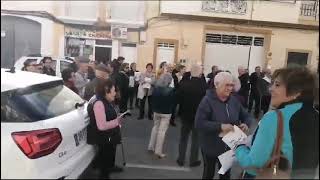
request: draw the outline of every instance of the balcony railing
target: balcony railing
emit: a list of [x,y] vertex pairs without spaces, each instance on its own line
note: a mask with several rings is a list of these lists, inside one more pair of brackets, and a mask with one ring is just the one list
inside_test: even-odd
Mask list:
[[246,14],[247,7],[247,3],[246,0],[223,0],[225,1],[217,0],[210,0],[206,1],[202,1],[202,9],[203,11],[212,12],[224,13],[239,14]]
[[317,0],[315,1],[310,1],[302,2],[300,10],[300,16],[313,17],[317,18],[317,17],[319,14],[319,1]]

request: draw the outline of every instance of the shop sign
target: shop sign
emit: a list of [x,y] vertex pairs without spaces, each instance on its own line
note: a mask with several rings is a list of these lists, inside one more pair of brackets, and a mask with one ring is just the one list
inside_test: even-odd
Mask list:
[[116,26],[112,26],[111,29],[111,34],[113,39],[127,39],[127,29],[126,27]]
[[111,39],[111,33],[108,31],[93,31],[81,29],[67,28],[65,31],[65,36],[68,37],[80,38],[91,39]]

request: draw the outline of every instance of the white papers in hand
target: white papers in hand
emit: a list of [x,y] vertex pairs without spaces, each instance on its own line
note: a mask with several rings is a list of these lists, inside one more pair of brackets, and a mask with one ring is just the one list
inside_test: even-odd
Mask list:
[[146,76],[144,80],[146,84],[147,83],[151,83],[152,81],[152,79],[147,77]]
[[241,142],[245,141],[247,137],[247,136],[238,126],[234,125],[234,131],[231,131],[225,135],[222,139],[222,141],[226,143],[233,151],[237,145]]
[[140,79],[141,72],[134,72],[135,81],[139,81]]
[[129,87],[134,87],[134,76],[130,76],[129,79]]
[[147,83],[145,83],[141,86],[145,89],[150,89],[151,88],[151,84]]
[[218,172],[218,173],[223,175],[224,174],[230,169],[235,161],[235,155],[233,151],[234,150],[230,150],[224,153],[219,156],[218,157],[219,160],[221,164],[221,167],[219,171]]
[[118,116],[119,117],[121,118],[122,117],[125,115],[130,113],[130,110],[128,110]]

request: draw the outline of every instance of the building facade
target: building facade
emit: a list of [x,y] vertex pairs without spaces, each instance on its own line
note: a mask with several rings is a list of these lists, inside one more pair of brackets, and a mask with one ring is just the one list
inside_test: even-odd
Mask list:
[[[139,42],[140,32],[144,30],[145,24],[145,2],[141,1],[122,1],[120,2],[114,1],[20,1],[1,1],[1,21],[2,19],[1,32],[2,52],[6,52],[1,57],[1,67],[12,66],[18,58],[31,54],[38,54],[54,56],[68,56],[72,57],[81,56],[86,56],[94,60],[101,61],[109,61],[120,56],[124,56],[128,62],[137,62],[137,46]],[[20,22],[25,22],[23,26]],[[16,42],[18,38],[21,42]]]
[[212,65],[217,65],[235,74],[239,65],[246,66],[251,73],[255,66],[270,67],[274,69],[293,64],[307,65],[314,69],[318,68],[319,46],[319,1],[274,0],[264,1],[260,0],[254,1],[241,0],[237,1],[228,0],[224,1],[212,0],[208,1],[18,1],[1,1],[1,17],[2,21],[1,32],[1,66],[12,63],[22,55],[35,54],[40,54],[56,56],[69,56],[73,57],[82,55],[98,61],[110,60],[119,56],[124,56],[127,62],[137,62],[139,70],[144,70],[146,64],[150,62],[158,66],[162,60],[172,63],[184,63],[188,67],[195,63],[203,64],[207,74],[210,70]]
[[231,1],[210,1],[156,1],[148,2],[148,9],[147,11],[148,21],[146,33],[146,42],[138,48],[139,67],[142,69],[147,62],[152,62],[158,64],[162,61],[178,63],[182,62],[189,66],[195,63],[203,64],[205,69],[205,73],[210,72],[212,65],[219,65],[222,69],[231,71],[235,75],[237,75],[237,68],[240,64],[248,68],[251,73],[256,66],[269,67],[274,70],[274,69],[293,64],[307,65],[314,69],[318,67],[318,58],[319,54],[318,47],[319,24],[318,13],[319,6],[318,1]]

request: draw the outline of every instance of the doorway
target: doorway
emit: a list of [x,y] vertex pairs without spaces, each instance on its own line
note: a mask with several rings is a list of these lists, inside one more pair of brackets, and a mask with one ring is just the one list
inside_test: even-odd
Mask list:
[[112,47],[99,46],[95,46],[95,61],[97,61],[99,63],[104,62],[102,63],[107,63],[105,62],[111,61],[111,59]]
[[155,71],[156,70],[159,68],[160,63],[164,61],[171,64],[177,63],[178,59],[179,40],[169,39],[160,39],[156,38],[154,44],[154,48],[153,63],[155,67]]

